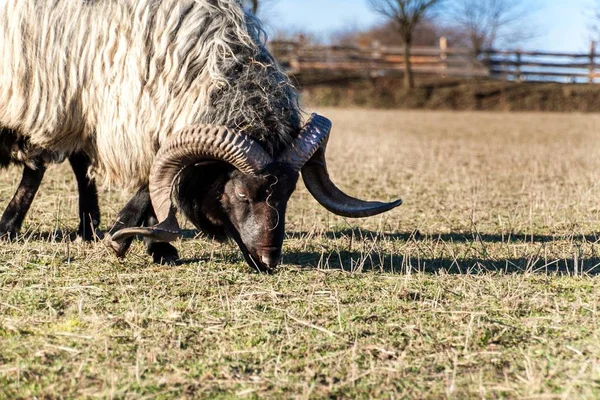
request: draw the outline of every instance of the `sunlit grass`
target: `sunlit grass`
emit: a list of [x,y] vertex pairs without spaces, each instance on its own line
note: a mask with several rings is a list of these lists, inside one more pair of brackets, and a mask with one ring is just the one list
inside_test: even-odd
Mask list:
[[[320,110],[335,121],[328,152],[331,177],[347,192],[361,197],[388,200],[401,196],[406,204],[388,214],[365,220],[351,220],[333,216],[320,208],[300,184],[289,206],[283,267],[273,277],[251,273],[235,246],[189,237],[177,243],[185,264],[178,267],[153,266],[138,242],[124,262],[118,261],[102,243],[88,244],[70,241],[67,235],[77,227],[77,194],[67,165],[51,168],[18,241],[0,245],[0,398],[24,397],[191,398],[206,396],[238,397],[505,398],[598,398],[600,394],[600,332],[597,317],[600,294],[598,229],[600,225],[600,115],[395,112],[356,110]],[[128,197],[115,191],[101,194],[105,228]],[[0,173],[0,192],[3,208],[19,180],[18,169]]]

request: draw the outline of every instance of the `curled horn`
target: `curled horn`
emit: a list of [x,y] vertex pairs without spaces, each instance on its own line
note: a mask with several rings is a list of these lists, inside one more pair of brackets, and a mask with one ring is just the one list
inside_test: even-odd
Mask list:
[[174,241],[180,236],[180,229],[176,216],[176,210],[172,202],[171,195],[179,175],[186,167],[208,160],[227,162],[243,173],[253,175],[264,169],[272,160],[268,153],[255,141],[244,133],[232,131],[225,126],[201,125],[194,125],[179,132],[160,149],[152,166],[149,182],[150,197],[159,223],[151,227],[126,228],[119,231],[110,239],[115,242],[119,242],[137,234],[161,241]]
[[332,123],[329,119],[313,113],[311,117],[306,123],[295,140],[287,150],[278,157],[277,162],[289,165],[296,171],[300,171],[306,163],[315,153],[321,146],[326,145],[327,140],[332,127]]
[[337,215],[353,218],[367,217],[376,215],[390,210],[402,204],[402,200],[386,203],[375,201],[364,201],[349,196],[336,187],[329,177],[326,164],[325,151],[332,124],[327,118],[313,114],[300,133],[297,139],[288,150],[279,157],[277,161],[288,164],[297,170],[301,170],[302,176],[307,189],[312,195],[324,208]]

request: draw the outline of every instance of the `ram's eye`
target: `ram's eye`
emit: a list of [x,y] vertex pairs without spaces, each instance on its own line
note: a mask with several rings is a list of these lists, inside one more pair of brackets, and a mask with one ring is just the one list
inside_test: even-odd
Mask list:
[[246,201],[248,200],[248,198],[245,194],[238,191],[236,191],[236,194],[239,199]]

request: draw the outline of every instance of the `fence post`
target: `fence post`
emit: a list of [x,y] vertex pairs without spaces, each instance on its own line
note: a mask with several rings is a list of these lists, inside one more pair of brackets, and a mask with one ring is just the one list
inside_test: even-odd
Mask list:
[[596,43],[595,41],[591,41],[590,48],[590,56],[589,63],[590,61],[589,68],[589,83],[594,83],[595,77],[595,71],[594,73],[595,67],[595,53]]
[[[487,47],[483,53],[484,54],[484,59],[482,60],[483,64],[487,70],[487,73],[489,77],[493,77],[499,73],[494,71],[494,66],[492,57],[494,53],[493,52],[492,48]],[[472,56],[472,60],[476,60],[479,55],[482,54],[482,50],[477,51],[473,52]]]
[[290,73],[294,74],[295,73],[300,73],[300,69],[299,50],[302,45],[302,39],[299,35],[298,37],[294,44],[291,46],[289,59]]
[[381,42],[378,40],[374,40],[371,44],[372,57],[377,59],[381,58]]
[[523,77],[521,71],[522,56],[520,47],[518,48],[516,52],[516,61],[515,72],[518,83],[523,81]]
[[442,71],[441,72],[441,76],[445,78],[447,75],[447,58],[448,42],[446,37],[442,36],[439,40],[440,53],[441,67]]
[[371,44],[371,51],[369,59],[369,66],[370,70],[369,75],[373,78],[379,76],[381,73],[380,68],[380,64],[382,57],[382,46],[380,40],[373,40]]

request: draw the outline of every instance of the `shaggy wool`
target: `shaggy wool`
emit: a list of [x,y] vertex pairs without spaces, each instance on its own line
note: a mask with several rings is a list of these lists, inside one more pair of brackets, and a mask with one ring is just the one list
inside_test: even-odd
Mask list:
[[147,183],[154,156],[160,147],[181,128],[198,123],[217,124],[244,131],[256,138],[273,157],[290,143],[297,134],[301,121],[297,91],[266,49],[264,32],[258,20],[244,9],[238,0],[0,0],[0,99],[0,126],[17,131],[27,139],[33,154],[41,149],[66,154],[83,149],[93,156],[96,170],[106,183],[135,188]]

